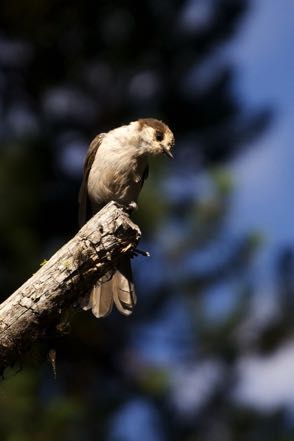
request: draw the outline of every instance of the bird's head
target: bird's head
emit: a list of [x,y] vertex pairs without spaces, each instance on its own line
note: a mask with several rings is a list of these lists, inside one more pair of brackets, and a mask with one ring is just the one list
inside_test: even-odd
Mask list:
[[158,155],[162,153],[166,155],[170,158],[174,158],[171,151],[174,145],[175,141],[174,136],[172,132],[167,125],[157,119],[149,118],[144,119],[140,119],[136,122],[139,133],[140,147],[144,153],[151,155]]

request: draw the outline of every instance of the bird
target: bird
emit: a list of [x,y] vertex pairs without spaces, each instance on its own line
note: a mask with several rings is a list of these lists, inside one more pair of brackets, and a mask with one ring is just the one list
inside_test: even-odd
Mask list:
[[[142,118],[104,133],[98,134],[90,144],[85,159],[83,177],[79,194],[79,222],[82,227],[91,217],[105,206],[108,202],[113,201],[125,206],[137,206],[138,196],[149,173],[148,158],[154,156],[165,155],[169,158],[173,158],[172,150],[176,142],[172,130],[163,122],[154,118]],[[127,316],[132,313],[136,304],[136,295],[133,280],[130,260],[130,256],[125,256],[118,261],[114,270],[97,281],[89,293],[81,301],[81,305],[84,310],[91,310],[95,317],[99,318],[109,315],[114,303],[119,312]]]

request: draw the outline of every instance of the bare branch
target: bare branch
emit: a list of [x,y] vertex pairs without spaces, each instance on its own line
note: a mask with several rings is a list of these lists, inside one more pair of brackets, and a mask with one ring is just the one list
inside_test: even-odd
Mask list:
[[140,237],[140,230],[130,219],[126,210],[112,201],[98,213],[66,244],[25,283],[5,301],[0,306],[0,367],[2,371],[8,366],[17,361],[20,357],[32,344],[46,333],[46,329],[53,324],[58,322],[62,313],[88,292],[96,280],[105,274],[123,254],[128,253],[136,246]]

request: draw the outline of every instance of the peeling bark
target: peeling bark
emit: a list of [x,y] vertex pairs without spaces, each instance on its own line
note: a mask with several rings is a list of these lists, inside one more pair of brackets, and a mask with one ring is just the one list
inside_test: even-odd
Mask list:
[[46,329],[53,324],[58,323],[59,319],[64,311],[87,293],[96,281],[114,266],[118,258],[134,249],[140,237],[140,230],[130,219],[125,209],[112,201],[98,213],[66,244],[59,250],[26,282],[6,300],[0,306],[0,371],[19,360],[23,353],[31,347],[34,342],[46,334]]

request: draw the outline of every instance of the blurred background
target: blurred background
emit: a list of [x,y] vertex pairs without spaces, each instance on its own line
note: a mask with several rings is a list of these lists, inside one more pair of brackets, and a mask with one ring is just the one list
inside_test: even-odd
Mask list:
[[[289,0],[182,0],[103,1],[9,0],[0,3],[0,191],[2,203],[0,214],[0,293],[3,301],[77,231],[77,197],[87,145],[96,134],[141,117],[157,117],[168,123],[176,135],[175,162],[159,159],[152,162],[150,176],[141,195],[136,219],[143,231],[142,248],[151,252],[151,258],[137,257],[133,263],[139,301],[133,316],[126,318],[115,312],[106,319],[97,320],[89,313],[72,311],[70,333],[50,335],[16,367],[7,371],[0,385],[0,439],[7,441],[84,441],[97,439],[108,441],[285,441],[294,440],[294,230],[293,177],[294,151],[292,146],[294,115],[293,1]],[[57,349],[57,377],[55,381],[47,354],[52,347]]]

